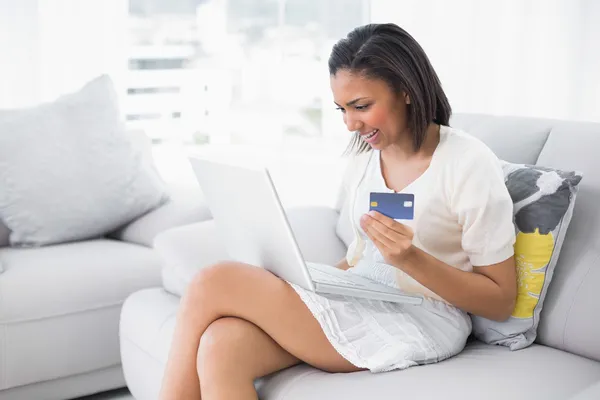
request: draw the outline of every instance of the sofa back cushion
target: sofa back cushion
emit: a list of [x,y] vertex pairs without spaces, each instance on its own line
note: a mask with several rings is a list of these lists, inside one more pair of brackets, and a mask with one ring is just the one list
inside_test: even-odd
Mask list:
[[600,320],[597,313],[600,308],[600,232],[600,156],[597,151],[600,147],[600,124],[594,123],[558,122],[553,128],[538,160],[538,164],[561,169],[565,168],[574,169],[583,172],[584,177],[579,186],[579,191],[570,227],[563,246],[550,290],[546,298],[538,330],[538,342],[547,345],[600,361]]
[[553,121],[549,120],[518,117],[507,117],[472,114],[457,114],[452,117],[450,125],[471,134],[484,142],[501,159],[510,163],[523,164],[535,164],[553,126]]
[[600,361],[600,319],[596,318],[600,303],[600,244],[600,213],[597,208],[600,203],[600,157],[595,149],[600,149],[600,124],[537,119],[475,115],[456,115],[450,125],[464,130],[483,140],[501,159],[517,163],[525,163],[565,170],[575,170],[584,174],[579,186],[573,215],[554,271],[554,275],[544,302],[544,306],[539,322],[536,342]]

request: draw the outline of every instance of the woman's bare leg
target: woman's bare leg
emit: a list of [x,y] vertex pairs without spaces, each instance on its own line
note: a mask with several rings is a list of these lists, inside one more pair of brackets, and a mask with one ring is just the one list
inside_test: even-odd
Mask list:
[[255,379],[292,366],[298,364],[300,360],[285,350],[261,329],[252,323],[245,320],[233,317],[226,317],[217,320],[210,325],[202,336],[198,353],[198,372],[203,399],[257,399],[254,385]]
[[[167,364],[160,399],[165,400],[198,400],[200,396],[200,386],[197,370],[197,358],[201,338],[209,326],[219,318],[228,317],[235,317],[249,321],[258,327],[289,353],[300,360],[326,371],[347,372],[359,370],[338,354],[326,338],[319,325],[292,287],[266,270],[238,263],[222,263],[201,270],[188,286],[179,306],[176,327]],[[202,369],[203,374],[208,373],[210,366],[204,365]]]

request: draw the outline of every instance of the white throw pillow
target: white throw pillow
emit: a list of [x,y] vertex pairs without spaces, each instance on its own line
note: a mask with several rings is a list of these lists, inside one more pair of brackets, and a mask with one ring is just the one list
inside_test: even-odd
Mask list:
[[103,75],[92,81],[75,93],[64,95],[53,102],[26,109],[0,113],[0,218],[10,230],[10,242],[11,246],[31,247],[101,237],[164,203],[168,197],[163,181],[145,158],[142,150],[135,147],[125,129],[119,110],[115,88],[110,77]]

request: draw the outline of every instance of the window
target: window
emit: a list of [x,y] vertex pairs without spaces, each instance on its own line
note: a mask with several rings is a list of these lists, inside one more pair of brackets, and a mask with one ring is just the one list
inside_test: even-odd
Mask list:
[[179,93],[179,90],[180,91],[178,87],[141,87],[139,88],[128,88],[127,93],[131,95],[134,94],[151,94],[156,93],[154,94],[167,93]]
[[153,120],[160,119],[161,115],[157,113],[148,113],[144,114],[130,114],[126,115],[126,120],[130,121],[149,120]]
[[156,70],[181,69],[185,68],[185,64],[187,60],[178,58],[174,59],[162,59],[159,58],[155,59],[131,59],[129,62],[129,70]]
[[[188,151],[204,153],[219,153],[219,157],[253,157],[269,163],[274,180],[279,181],[280,195],[286,204],[319,202],[336,190],[324,179],[337,173],[331,164],[338,161],[349,137],[341,118],[335,109],[330,91],[327,61],[332,45],[355,27],[368,22],[368,0],[181,0],[175,1],[131,0],[129,18],[130,47],[129,64],[129,85],[125,111],[130,116],[129,124],[144,129],[155,141],[155,155],[166,180],[180,180],[182,176],[193,177],[179,169],[184,152],[174,154],[170,145],[161,146],[160,142],[179,143]],[[140,119],[135,116],[156,114],[162,116],[156,120]],[[313,189],[306,191],[299,181],[310,183]]]
[[[324,139],[331,133],[324,129],[324,115],[333,105],[328,90],[327,60],[332,44],[353,28],[367,21],[366,0],[184,0],[165,2],[150,0],[131,0],[130,5],[130,22],[129,27],[131,48],[129,71],[131,85],[128,89],[129,104],[140,114],[157,112],[163,113],[178,103],[178,109],[168,113],[178,113],[177,128],[186,130],[177,132],[162,125],[164,138],[175,134],[189,144],[194,144],[194,134],[202,130],[207,136],[201,143],[223,143],[249,145],[260,145],[275,141]],[[148,100],[142,105],[144,95]]]

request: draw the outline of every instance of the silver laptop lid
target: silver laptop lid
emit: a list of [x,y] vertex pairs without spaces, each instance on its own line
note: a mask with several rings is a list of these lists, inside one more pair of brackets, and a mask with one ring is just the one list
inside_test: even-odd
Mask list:
[[314,286],[268,171],[266,168],[227,163],[191,155],[189,159],[200,186],[205,196],[219,232],[228,252],[230,259],[265,268],[281,278],[314,292]]

